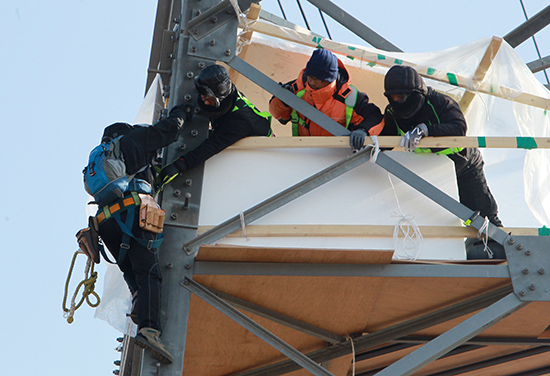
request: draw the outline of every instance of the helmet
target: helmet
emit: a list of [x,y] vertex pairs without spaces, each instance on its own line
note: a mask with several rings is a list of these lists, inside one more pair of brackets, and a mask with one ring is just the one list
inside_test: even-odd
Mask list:
[[227,71],[225,68],[219,65],[211,65],[202,70],[200,74],[195,79],[195,86],[200,95],[207,96],[214,98],[215,103],[214,107],[219,107],[221,102],[233,91],[234,87]]
[[[428,91],[427,87],[422,78],[414,68],[407,66],[395,65],[387,72],[384,81],[384,86],[385,90],[384,94],[387,98],[396,116],[403,118],[409,118],[413,116],[421,109],[425,102],[425,97]],[[391,94],[399,94],[403,97],[398,101],[393,100]]]
[[126,123],[118,123],[114,123],[106,127],[103,134],[101,143],[107,143],[120,136],[125,135],[131,132],[133,128],[130,124]]

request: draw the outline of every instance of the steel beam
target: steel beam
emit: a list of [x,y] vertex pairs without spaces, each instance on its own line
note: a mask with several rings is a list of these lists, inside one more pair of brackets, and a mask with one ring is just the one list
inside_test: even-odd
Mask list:
[[376,374],[382,376],[393,376],[397,375],[404,376],[410,375],[441,356],[510,315],[516,311],[524,307],[527,303],[520,301],[515,294],[510,294],[463,322],[459,324],[430,342]]
[[[245,225],[249,224],[254,221],[305,194],[369,160],[371,148],[368,147],[330,166],[316,174],[308,178],[243,212],[244,221]],[[212,243],[241,228],[241,215],[236,215],[219,225],[209,230],[184,244],[183,248],[189,255],[198,252],[200,245]]]
[[345,136],[350,134],[350,131],[332,119],[289,91],[282,88],[282,86],[260,71],[237,56],[236,56],[226,63],[232,68],[278,98],[291,107],[335,136]]
[[[550,339],[546,338],[529,338],[507,337],[475,337],[465,342],[468,344],[484,346],[550,346]],[[409,336],[401,338],[394,341],[396,343],[410,343],[415,344],[424,343],[432,341],[435,337],[431,336]]]
[[527,64],[528,68],[534,73],[536,73],[540,71],[542,71],[550,67],[550,56],[547,56],[543,58],[532,62],[531,62]]
[[330,1],[326,0],[307,0],[312,4],[338,22],[349,30],[374,47],[385,51],[398,52],[403,52],[403,51],[366,26],[348,13]]
[[[355,352],[362,351],[397,339],[411,334],[418,331],[437,325],[473,312],[486,307],[504,296],[508,295],[512,290],[511,284],[509,285],[436,311],[384,329],[353,339]],[[328,348],[312,352],[306,355],[316,362],[321,362],[341,357],[352,353],[352,347],[348,341],[331,346]],[[299,369],[294,362],[284,361],[253,370],[234,375],[235,376],[270,376],[281,375]]]
[[265,329],[221,299],[200,284],[190,279],[186,278],[182,284],[183,287],[196,295],[233,320],[266,342],[289,358],[298,365],[315,375],[324,376],[334,376],[318,364],[307,357]]
[[539,31],[546,27],[550,22],[550,5],[513,30],[503,37],[510,45],[514,48],[518,46],[531,37]]
[[505,265],[450,265],[420,264],[411,265],[397,264],[341,264],[285,263],[238,262],[196,261],[194,275],[252,275],[275,276],[325,276],[354,277],[412,277],[435,278],[510,278],[509,266]]
[[288,316],[282,314],[245,300],[207,286],[204,287],[217,296],[229,303],[233,306],[288,327],[331,343],[337,343],[345,341],[345,337],[339,335]]

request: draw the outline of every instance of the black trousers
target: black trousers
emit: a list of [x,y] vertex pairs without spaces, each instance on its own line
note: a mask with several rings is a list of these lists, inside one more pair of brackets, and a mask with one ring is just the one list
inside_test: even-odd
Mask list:
[[484,162],[480,151],[476,148],[466,148],[459,153],[448,155],[448,157],[454,161],[460,201],[465,206],[474,211],[480,211],[480,216],[488,218],[494,225],[502,227],[502,223],[498,217],[498,206],[488,186],[483,170]]
[[[162,330],[160,319],[161,285],[162,281],[159,265],[157,249],[148,249],[130,238],[130,247],[127,251],[126,256],[120,261],[119,256],[120,246],[123,237],[123,233],[115,219],[112,218],[103,222],[100,227],[99,233],[104,243],[115,258],[132,295],[137,291],[137,302],[138,330],[144,327],[150,327],[158,330]],[[138,208],[137,206],[131,231],[136,237],[148,240],[155,240],[157,235],[148,231],[143,230],[139,227]],[[124,211],[120,215],[123,223],[125,223],[128,212]]]

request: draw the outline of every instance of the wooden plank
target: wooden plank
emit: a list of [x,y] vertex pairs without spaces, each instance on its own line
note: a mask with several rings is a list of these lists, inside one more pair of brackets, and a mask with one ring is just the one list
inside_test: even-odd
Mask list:
[[[503,39],[499,37],[493,37],[491,42],[488,47],[485,54],[480,62],[476,71],[473,78],[473,85],[475,88],[477,84],[483,81],[483,80],[502,44]],[[467,90],[464,94],[460,102],[460,107],[464,113],[468,108],[475,96],[475,92]]]
[[[248,225],[246,228],[246,237],[393,237],[394,226],[386,225]],[[470,227],[436,226],[420,226],[419,229],[424,238],[456,238],[477,237],[478,233],[477,229]],[[506,227],[501,230],[516,236],[538,236],[539,229],[535,228],[516,228]],[[197,234],[202,234],[215,226],[199,226]],[[228,235],[228,237],[242,237],[242,231],[238,230]],[[398,234],[402,237],[403,233]]]
[[[350,148],[349,143],[349,137],[250,137],[240,140],[228,148],[235,149],[254,149],[277,148]],[[427,137],[420,140],[419,147],[438,148],[460,147],[487,148],[509,148],[513,149],[518,148],[518,141],[527,139],[533,141],[537,148],[550,148],[550,137],[519,138],[515,137],[488,137],[450,136],[448,137]],[[391,148],[398,147],[401,140],[401,136],[378,136],[379,147],[384,148]],[[370,145],[375,143],[367,136],[366,145]]]
[[[417,70],[420,75],[430,79],[449,84],[448,72],[443,72],[430,67],[422,66],[411,61],[403,61],[401,56],[391,56],[391,52],[384,51],[384,56],[377,51],[364,49],[357,46],[350,46],[322,38],[313,38],[309,35],[300,33],[300,32],[282,27],[275,26],[265,22],[259,21],[251,28],[255,31],[281,39],[309,46],[314,48],[320,46],[345,56],[349,56],[367,63],[390,67],[394,64],[395,60],[402,60],[401,64],[411,66]],[[550,100],[533,94],[523,93],[504,87],[492,87],[489,85],[482,85],[478,87],[473,87],[471,78],[452,74],[456,80],[457,86],[465,88],[470,91],[481,93],[545,109],[550,109]]]

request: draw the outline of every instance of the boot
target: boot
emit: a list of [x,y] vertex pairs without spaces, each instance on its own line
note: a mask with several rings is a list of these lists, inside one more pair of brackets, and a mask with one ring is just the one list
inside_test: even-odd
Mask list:
[[135,338],[136,345],[148,351],[158,360],[162,363],[167,364],[171,364],[173,361],[173,357],[164,344],[160,341],[160,331],[149,327],[141,328]]

